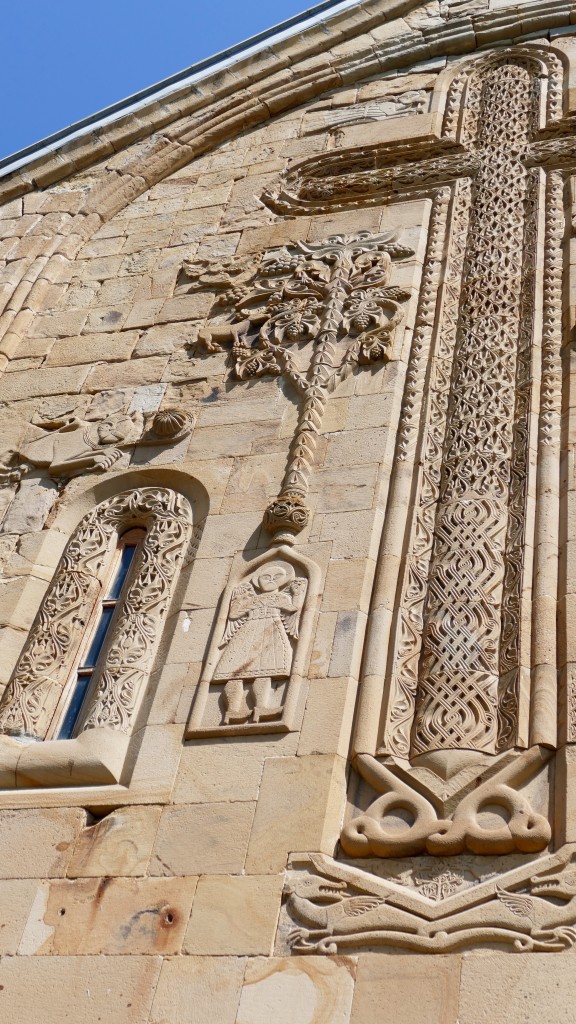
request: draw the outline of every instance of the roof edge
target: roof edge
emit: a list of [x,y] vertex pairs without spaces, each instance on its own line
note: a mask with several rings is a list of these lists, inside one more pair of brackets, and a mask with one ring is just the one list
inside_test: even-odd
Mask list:
[[0,178],[7,176],[30,162],[50,153],[67,143],[81,137],[91,131],[109,124],[154,102],[169,96],[188,85],[192,85],[210,75],[226,69],[240,58],[247,58],[258,52],[265,46],[279,42],[295,34],[297,29],[306,29],[359,4],[362,0],[322,0],[324,1],[286,20],[194,64],[187,68],[100,110],[0,160]]

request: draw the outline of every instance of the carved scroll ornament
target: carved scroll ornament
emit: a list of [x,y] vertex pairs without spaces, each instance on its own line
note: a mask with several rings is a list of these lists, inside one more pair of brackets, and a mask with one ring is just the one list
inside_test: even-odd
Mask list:
[[103,726],[124,732],[129,731],[150,672],[174,581],[185,556],[192,532],[192,515],[189,503],[183,496],[165,488],[148,487],[119,494],[100,504],[82,520],[67,546],[0,704],[0,733],[44,739],[57,708],[62,692],[72,673],[90,613],[100,594],[100,570],[119,534],[136,526],[146,528],[146,535],[132,581],[118,617],[81,726],[81,731]]

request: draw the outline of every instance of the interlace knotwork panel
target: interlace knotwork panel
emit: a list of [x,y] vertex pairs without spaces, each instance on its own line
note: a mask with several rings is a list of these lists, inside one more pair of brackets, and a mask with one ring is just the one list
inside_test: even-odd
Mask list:
[[[558,712],[556,651],[559,513],[564,182],[541,138],[557,132],[555,159],[567,160],[572,146],[560,117],[558,62],[540,50],[514,49],[473,59],[459,72],[448,97],[444,127],[460,153],[440,160],[412,349],[406,379],[382,550],[398,557],[398,574],[389,563],[380,567],[360,705],[350,797],[350,816],[341,835],[341,851],[350,857],[375,858],[414,855],[535,854],[545,849],[551,838],[547,752],[555,746]],[[403,162],[401,174],[416,179],[419,164]],[[376,165],[391,161],[391,150],[372,154]],[[431,167],[427,161],[421,194],[429,190]],[[325,166],[323,182],[329,192],[334,182]],[[445,185],[450,160],[455,181]],[[430,292],[437,296],[431,316]]]
[[147,487],[121,493],[101,503],[82,520],[67,546],[0,704],[0,732],[43,739],[50,726],[62,693],[73,671],[88,619],[101,591],[100,572],[108,554],[120,534],[134,527],[145,527],[146,534],[131,583],[117,619],[90,697],[81,730],[105,726],[128,733],[148,678],[174,582],[185,557],[192,532],[192,510],[186,498],[166,488]]
[[[526,419],[527,403],[517,398],[517,377],[525,387],[527,375],[518,371],[523,275],[531,271],[532,246],[526,246],[530,177],[517,153],[525,150],[538,111],[538,99],[529,70],[509,63],[486,74],[468,99],[478,122],[477,148],[481,165],[474,184],[441,475],[440,492],[425,614],[412,743],[413,754],[440,748],[464,747],[495,753],[500,735],[505,746],[514,735],[514,680],[508,682],[508,653],[500,644],[507,534],[514,548],[516,529],[509,530],[511,487],[514,467],[526,479],[527,431],[525,423],[514,433],[519,419]],[[500,655],[505,659],[504,694],[500,695]],[[514,466],[514,441],[521,444],[520,466]],[[521,574],[517,565],[511,583]],[[518,616],[519,601],[512,610]]]

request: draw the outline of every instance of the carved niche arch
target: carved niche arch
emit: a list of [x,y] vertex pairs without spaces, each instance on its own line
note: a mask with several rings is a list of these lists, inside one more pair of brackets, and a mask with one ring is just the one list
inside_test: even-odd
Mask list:
[[[90,748],[88,781],[117,781],[131,728],[138,710],[153,663],[171,593],[191,540],[193,524],[192,511],[188,498],[170,488],[150,486],[123,491],[99,503],[80,522],[65,549],[0,704],[0,781],[4,786],[17,765],[12,765],[17,748],[29,751],[28,759],[38,763],[39,775],[33,770],[30,785],[43,784],[42,775],[46,748],[82,763],[78,750]],[[75,665],[87,622],[101,592],[100,574],[108,553],[121,534],[137,526],[147,531],[135,569],[94,682],[76,739],[43,742],[56,713],[63,690]],[[114,749],[114,769],[101,772],[93,760],[98,738],[89,734],[107,735],[103,746]],[[72,772],[70,785],[87,781],[81,769],[79,778]]]

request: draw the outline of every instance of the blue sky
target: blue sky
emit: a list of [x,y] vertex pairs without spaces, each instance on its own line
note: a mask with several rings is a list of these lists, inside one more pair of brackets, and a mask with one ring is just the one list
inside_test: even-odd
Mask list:
[[11,0],[2,11],[2,58],[0,62],[0,94],[2,98],[0,121],[0,159],[98,110],[183,69],[192,64],[315,5],[317,0],[171,0]]

